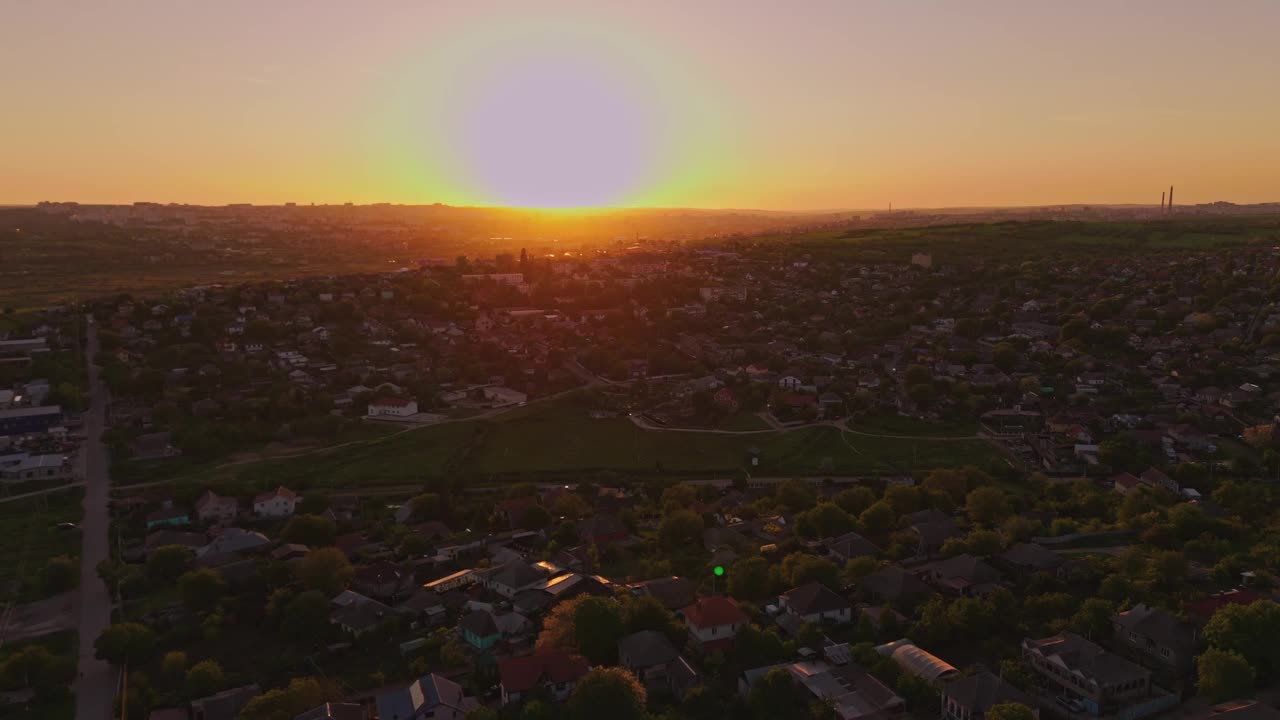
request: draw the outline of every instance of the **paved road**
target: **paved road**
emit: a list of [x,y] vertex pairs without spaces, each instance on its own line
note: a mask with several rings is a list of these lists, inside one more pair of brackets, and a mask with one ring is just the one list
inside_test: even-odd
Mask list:
[[117,676],[110,666],[94,657],[94,641],[111,620],[112,604],[108,589],[96,572],[98,564],[109,556],[109,501],[108,452],[101,438],[105,423],[106,394],[97,369],[92,363],[98,347],[97,327],[91,321],[88,326],[86,347],[90,395],[90,410],[84,414],[85,440],[79,456],[85,481],[84,516],[81,524],[83,543],[80,563],[81,575],[79,594],[79,677],[75,684],[76,704],[76,720],[108,720],[112,718]]

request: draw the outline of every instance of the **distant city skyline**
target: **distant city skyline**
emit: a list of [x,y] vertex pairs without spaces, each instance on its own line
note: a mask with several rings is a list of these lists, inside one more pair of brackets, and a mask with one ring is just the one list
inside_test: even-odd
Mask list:
[[561,0],[535,5],[501,0],[490,3],[249,3],[12,4],[0,29],[0,74],[8,111],[0,115],[0,205],[48,200],[94,203],[377,203],[558,207],[599,206],[819,211],[867,208],[947,208],[1159,204],[1161,193],[1176,185],[1178,207],[1222,200],[1241,204],[1280,201],[1280,95],[1269,90],[1280,73],[1280,48],[1274,42],[1280,3],[1252,0],[1205,3],[1184,0],[1060,3],[995,0],[972,3],[813,0],[795,8],[728,2],[623,4]]

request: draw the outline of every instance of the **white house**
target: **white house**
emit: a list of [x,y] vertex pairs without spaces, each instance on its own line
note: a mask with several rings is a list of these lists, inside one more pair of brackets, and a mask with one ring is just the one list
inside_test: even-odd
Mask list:
[[779,388],[792,391],[797,390],[804,384],[801,379],[793,375],[786,375],[778,379],[777,384]]
[[197,518],[202,522],[214,522],[225,523],[235,519],[238,513],[238,503],[235,498],[220,496],[207,489],[195,503]]
[[285,487],[281,486],[272,491],[254,497],[254,513],[261,517],[283,518],[292,516],[301,497]]
[[798,618],[800,622],[818,623],[825,621],[840,623],[850,622],[852,613],[852,607],[848,600],[816,581],[791,590],[780,596],[780,604],[785,612]]
[[703,597],[693,604],[681,610],[692,638],[709,650],[723,650],[731,647],[737,631],[750,620],[734,600],[723,596]]
[[402,398],[388,397],[383,397],[370,402],[368,406],[368,416],[373,417],[383,416],[406,417],[418,414],[418,405],[415,400]]

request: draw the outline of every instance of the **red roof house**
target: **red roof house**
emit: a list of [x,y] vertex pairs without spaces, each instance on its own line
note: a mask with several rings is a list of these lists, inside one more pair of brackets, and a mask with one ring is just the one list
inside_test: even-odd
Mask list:
[[567,698],[578,680],[591,669],[586,658],[560,650],[544,650],[531,655],[507,658],[499,662],[499,670],[502,704],[520,701],[524,695],[538,688],[543,688],[555,700],[561,701]]
[[722,596],[713,596],[700,599],[680,611],[685,619],[691,636],[705,648],[709,650],[726,650],[732,647],[736,632],[744,625],[749,623],[749,618],[733,599]]

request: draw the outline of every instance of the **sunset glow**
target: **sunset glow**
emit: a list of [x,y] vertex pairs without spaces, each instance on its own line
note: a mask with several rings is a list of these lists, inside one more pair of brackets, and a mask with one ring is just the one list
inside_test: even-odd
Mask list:
[[1268,91],[1280,69],[1271,30],[1280,24],[1280,5],[1268,2],[1136,2],[1105,6],[1105,19],[1071,4],[995,0],[975,4],[813,0],[802,13],[776,6],[728,2],[623,4],[558,0],[549,4],[388,2],[374,10],[357,3],[17,3],[0,26],[0,72],[8,111],[0,115],[0,203],[64,198],[109,202],[402,202],[558,207],[591,205],[797,209],[1159,201],[1159,189],[1176,182],[1186,202],[1269,200],[1280,185],[1280,95]]

